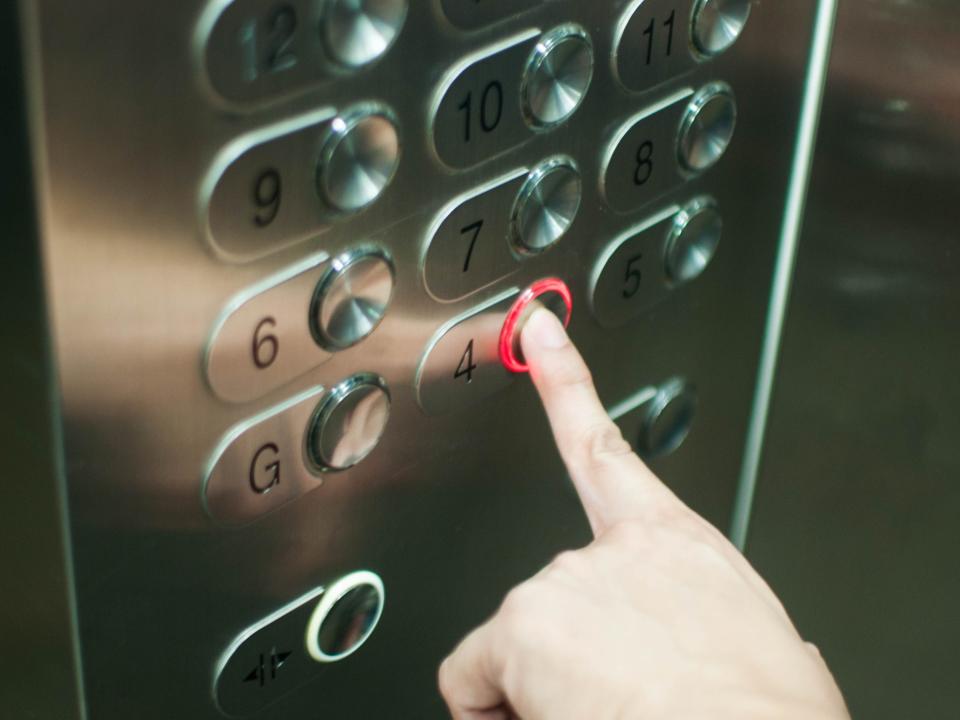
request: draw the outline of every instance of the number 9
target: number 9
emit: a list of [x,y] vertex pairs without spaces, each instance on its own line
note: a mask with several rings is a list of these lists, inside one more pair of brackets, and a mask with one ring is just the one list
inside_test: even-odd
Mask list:
[[258,210],[253,219],[254,223],[257,227],[264,227],[272,223],[277,216],[280,207],[282,186],[280,174],[275,168],[269,168],[258,175],[254,183],[252,196],[254,203]]

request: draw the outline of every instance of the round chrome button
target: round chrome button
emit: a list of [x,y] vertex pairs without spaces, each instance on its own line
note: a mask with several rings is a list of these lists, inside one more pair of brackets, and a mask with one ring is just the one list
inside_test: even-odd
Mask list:
[[733,137],[737,114],[735,101],[731,89],[723,83],[714,83],[705,87],[696,94],[688,106],[681,124],[678,149],[680,162],[687,171],[695,174],[705,171],[717,163],[726,151]]
[[337,62],[347,67],[356,68],[367,64],[382,56],[392,45],[399,34],[407,13],[407,0],[327,0],[322,25],[322,33],[328,54]]
[[341,578],[325,589],[308,623],[306,634],[306,645],[309,655],[318,662],[334,662],[344,659],[360,648],[370,637],[382,614],[385,594],[382,580],[375,573],[365,570],[352,573]]
[[315,290],[310,312],[312,332],[318,343],[330,350],[342,350],[359,342],[372,333],[384,317],[392,297],[395,279],[392,265],[386,254],[378,248],[359,248],[345,253],[334,259]]
[[586,32],[577,26],[562,26],[545,34],[536,47],[528,63],[521,90],[524,112],[531,125],[543,127],[553,126],[569,118],[579,107],[589,88],[592,78],[594,65],[592,46]]
[[692,31],[693,44],[700,53],[706,56],[715,56],[725,51],[736,42],[745,27],[751,11],[751,0],[698,0],[693,16]]
[[697,403],[697,396],[695,388],[684,380],[675,378],[662,385],[647,407],[641,426],[638,439],[638,451],[645,457],[656,457],[669,454],[679,448],[689,434],[695,414]]
[[515,245],[523,252],[540,253],[558,241],[567,231],[573,222],[581,206],[582,186],[579,172],[569,159],[554,159],[546,162],[533,170],[518,194],[512,215],[512,233]]
[[319,470],[344,470],[362,461],[377,445],[385,429],[390,413],[390,397],[383,380],[376,375],[364,373],[352,377],[333,388],[320,403],[309,429],[307,443],[310,459]]
[[691,281],[700,275],[711,261],[716,252],[722,233],[722,218],[714,202],[706,198],[700,198],[687,205],[676,216],[666,244],[665,257],[665,268],[667,277],[672,284],[679,285]]
[[398,167],[400,154],[399,137],[395,123],[386,111],[362,111],[335,118],[323,143],[317,174],[317,190],[330,206],[341,212],[355,212],[369,205],[379,197],[390,183]]

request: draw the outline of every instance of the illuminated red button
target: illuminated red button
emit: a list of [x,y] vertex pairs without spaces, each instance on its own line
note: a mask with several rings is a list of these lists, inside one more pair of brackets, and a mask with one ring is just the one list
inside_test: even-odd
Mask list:
[[569,323],[572,312],[572,295],[567,285],[558,278],[545,278],[534,283],[521,293],[509,311],[501,331],[499,342],[499,354],[502,364],[509,370],[516,373],[527,372],[529,369],[523,358],[519,340],[521,330],[535,308],[543,306],[555,313],[562,321],[565,328]]

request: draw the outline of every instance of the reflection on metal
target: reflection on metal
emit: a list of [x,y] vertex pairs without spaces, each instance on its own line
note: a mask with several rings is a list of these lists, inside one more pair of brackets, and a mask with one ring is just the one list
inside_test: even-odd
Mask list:
[[685,441],[691,430],[696,412],[698,397],[695,387],[684,379],[674,378],[660,386],[646,408],[635,445],[639,453],[646,459],[660,457],[676,451]]
[[371,247],[348,251],[332,261],[325,275],[318,284],[311,306],[311,319],[315,336],[320,343],[332,350],[344,349],[356,344],[371,334],[381,322],[389,306],[394,290],[394,269],[386,253],[379,248]]
[[676,217],[665,247],[665,268],[668,279],[673,283],[679,285],[695,279],[706,269],[716,252],[722,233],[722,218],[713,200],[709,198],[699,198],[683,208]]
[[679,152],[680,162],[687,171],[694,173],[703,172],[717,163],[726,151],[733,137],[736,124],[736,106],[731,89],[723,83],[712,83],[699,91],[691,101],[682,120],[679,138]]
[[390,412],[390,398],[384,380],[367,372],[352,377],[334,387],[321,402],[310,425],[307,443],[311,460],[321,470],[344,470],[357,464],[369,455],[377,445],[386,427]]
[[520,191],[512,216],[513,235],[516,243],[521,251],[536,253],[544,251],[560,240],[573,223],[580,208],[582,190],[580,176],[572,160],[564,157],[545,162],[533,171]]
[[838,0],[820,0],[817,9],[813,42],[811,48],[801,114],[786,205],[782,223],[779,249],[774,274],[751,416],[745,444],[739,487],[732,516],[730,536],[735,545],[743,549],[746,543],[758,472],[761,457],[785,316],[790,293],[798,242],[807,195],[837,13]]
[[734,44],[744,29],[750,14],[752,0],[698,0],[694,13],[692,31],[693,42],[697,50],[705,56],[713,56],[724,52]]
[[392,181],[400,160],[400,144],[397,129],[390,112],[383,109],[364,108],[333,120],[323,148],[317,174],[317,183],[319,192],[333,208],[345,212],[355,212],[374,202]]
[[534,123],[541,126],[550,126],[566,120],[578,109],[589,88],[593,74],[593,49],[586,31],[578,26],[563,26],[547,33],[537,45],[527,69],[522,89],[525,112]]
[[359,67],[367,64],[382,56],[392,45],[399,33],[407,13],[407,0],[327,0],[321,26],[327,50],[333,59],[347,67]]
[[369,571],[357,571],[338,580],[326,589],[310,619],[306,633],[306,647],[311,657],[318,662],[333,662],[341,660],[355,652],[367,641],[380,619],[384,603],[384,586],[380,577]]

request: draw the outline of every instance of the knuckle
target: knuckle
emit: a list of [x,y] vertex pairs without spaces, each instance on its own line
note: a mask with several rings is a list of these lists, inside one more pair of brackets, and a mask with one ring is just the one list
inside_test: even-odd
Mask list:
[[536,600],[532,597],[533,593],[530,583],[524,583],[510,590],[505,597],[499,612],[500,618],[509,629],[515,626],[524,627],[530,615],[536,615]]
[[593,383],[592,375],[587,365],[577,357],[574,361],[559,363],[552,370],[550,377],[551,384],[555,387],[563,388],[568,387],[577,387],[581,386],[592,387]]
[[582,553],[572,550],[568,550],[558,554],[550,564],[551,570],[557,571],[571,575],[580,575],[584,569],[585,563]]
[[586,467],[602,466],[633,453],[632,448],[624,438],[619,427],[611,421],[605,421],[596,424],[586,430],[582,437],[581,463]]
[[648,548],[651,543],[651,534],[640,522],[632,521],[621,521],[611,526],[604,534],[605,541],[614,545],[626,547],[632,550],[638,550]]

